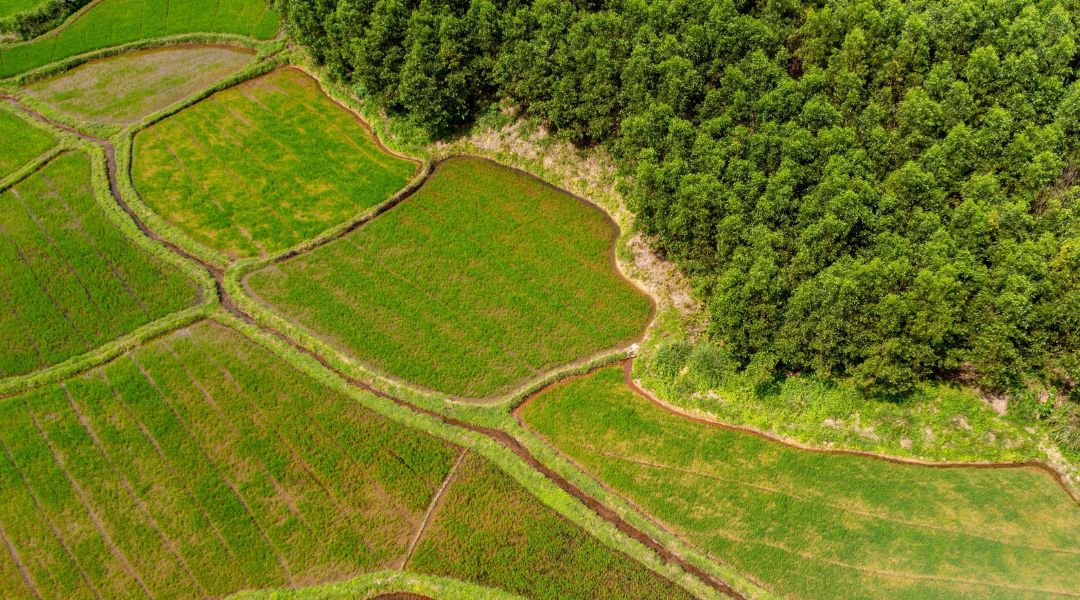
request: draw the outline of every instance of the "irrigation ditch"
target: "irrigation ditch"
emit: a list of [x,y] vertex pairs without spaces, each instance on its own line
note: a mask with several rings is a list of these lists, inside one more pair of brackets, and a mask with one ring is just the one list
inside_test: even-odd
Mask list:
[[554,484],[625,535],[648,548],[666,562],[674,565],[723,595],[740,599],[747,598],[729,584],[680,556],[643,531],[627,521],[615,511],[586,493],[579,487],[546,465],[509,433],[495,428],[478,425],[418,406],[374,387],[334,366],[330,360],[301,344],[277,329],[264,325],[237,305],[223,284],[225,274],[224,270],[187,251],[151,230],[124,199],[119,191],[118,176],[115,148],[110,141],[86,134],[74,128],[55,121],[9,96],[1,96],[4,100],[18,108],[37,121],[62,130],[100,147],[105,153],[109,188],[114,200],[131,219],[142,234],[183,258],[196,263],[210,274],[214,281],[221,307],[236,317],[287,344],[295,350],[309,356],[330,372],[351,385],[406,409],[436,419],[446,425],[476,433],[494,441],[511,452]]
[[[262,322],[236,302],[226,286],[227,267],[214,264],[161,235],[146,223],[124,198],[120,190],[116,148],[110,140],[87,134],[74,127],[52,119],[12,96],[0,95],[2,99],[38,122],[65,132],[99,147],[104,152],[109,191],[114,201],[131,220],[141,234],[179,257],[204,269],[213,280],[218,302],[225,311],[316,361],[320,366],[351,386],[418,414],[433,418],[446,425],[486,437],[508,450],[537,472],[623,534],[646,547],[665,562],[676,566],[719,593],[735,598],[747,597],[725,581],[694,564],[624,518],[620,514],[544,463],[512,434],[501,429],[472,423],[416,404],[364,381],[345,371],[321,353],[298,341],[280,329]],[[1080,497],[1070,486],[1061,472],[1042,461],[1004,462],[939,462],[890,456],[867,451],[815,447],[750,427],[734,425],[693,413],[664,401],[641,387],[632,377],[632,357],[622,360],[625,383],[632,391],[667,412],[693,421],[754,436],[795,449],[810,452],[869,458],[897,464],[941,469],[954,468],[992,469],[1032,468],[1051,476],[1075,503],[1080,504]],[[453,155],[437,159],[426,169],[417,160],[420,176],[392,200],[376,206],[370,213],[342,228],[329,238],[303,248],[291,248],[268,260],[274,264],[311,250],[348,233],[395,207],[414,193],[443,161],[465,156],[496,162],[483,156]],[[532,390],[510,411],[519,425],[525,426],[519,416],[521,408],[545,392],[574,378],[590,375],[601,365],[589,368],[581,374],[560,377],[553,372],[519,387],[508,395],[496,398],[495,404],[517,397],[519,391]],[[613,243],[610,248],[610,259],[618,275],[651,298],[652,310],[648,322],[652,322],[657,312],[656,298],[617,267],[614,241],[620,235],[618,224],[606,211],[590,201],[515,167],[507,166],[600,211],[614,227]],[[606,356],[625,351],[646,336],[642,335],[628,343],[560,367],[558,372],[566,372],[595,360],[601,354]],[[352,114],[371,134],[380,149],[399,156],[404,156],[386,147],[361,114],[327,94],[335,103]],[[414,594],[383,594],[380,598],[424,598]],[[377,373],[405,386],[415,386],[387,374]],[[455,399],[480,404],[490,399]],[[656,523],[648,514],[638,510],[649,520]]]

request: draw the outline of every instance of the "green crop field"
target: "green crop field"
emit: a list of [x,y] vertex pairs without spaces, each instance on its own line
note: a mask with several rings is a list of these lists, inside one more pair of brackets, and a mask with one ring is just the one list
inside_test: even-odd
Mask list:
[[53,77],[35,81],[24,88],[28,93],[53,108],[89,122],[119,124],[130,123],[184,98],[238,71],[252,59],[253,51],[235,47],[183,45],[132,52],[89,62]]
[[44,3],[46,0],[0,0],[0,18],[9,16],[26,11]]
[[540,599],[599,598],[690,598],[688,594],[671,582],[661,578],[628,557],[608,548],[528,494],[522,487],[481,457],[471,453],[463,459],[416,548],[408,568],[419,573],[451,577]]
[[278,17],[265,0],[104,0],[81,16],[54,31],[28,42],[0,47],[0,77],[9,77],[57,61],[91,51],[141,40],[177,34],[198,32],[240,34],[262,39],[273,38],[278,28]]
[[0,282],[0,376],[19,374],[52,364],[87,351],[165,315],[195,303],[199,295],[194,283],[174,268],[151,258],[122,234],[93,197],[88,157],[79,153],[65,153],[51,161],[42,169],[0,194]]
[[208,246],[238,258],[274,254],[357,214],[363,209],[379,203],[405,184],[416,168],[412,162],[384,153],[356,117],[327,98],[314,80],[296,69],[281,69],[218,93],[139,133],[134,140],[134,183],[147,204],[167,220]]
[[48,150],[56,144],[55,138],[43,131],[29,125],[20,118],[10,112],[6,109],[0,108],[0,139],[7,140],[19,140],[18,144],[8,143],[0,144],[0,180]]
[[1032,470],[933,469],[893,464],[868,458],[817,454],[796,450],[749,435],[687,420],[658,408],[627,388],[620,369],[612,367],[547,391],[521,410],[524,421],[583,467],[710,554],[734,565],[784,596],[811,598],[992,598],[1068,595],[1080,590],[1080,509],[1048,475]]
[[75,379],[4,400],[0,405],[0,536],[15,560],[0,560],[0,596],[62,598],[198,597],[217,596],[247,588],[301,585],[344,578],[400,560],[409,534],[417,525],[458,450],[434,438],[388,421],[321,386],[232,330],[206,321],[171,334]]
[[650,299],[622,279],[610,262],[609,254],[614,228],[601,212],[526,175],[481,159],[456,159],[441,163],[420,190],[400,205],[348,235],[314,251],[255,273],[247,281],[253,291],[281,312],[326,338],[340,349],[394,375],[454,395],[476,397],[494,394],[551,368],[634,338],[641,332],[650,315]]

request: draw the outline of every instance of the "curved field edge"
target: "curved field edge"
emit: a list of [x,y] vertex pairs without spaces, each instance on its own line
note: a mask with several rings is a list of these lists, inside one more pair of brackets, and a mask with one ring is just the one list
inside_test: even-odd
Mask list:
[[[192,34],[217,34],[234,35],[266,40],[273,38],[279,26],[276,12],[267,4],[256,0],[244,0],[248,8],[262,6],[257,22],[239,23],[225,23],[215,22],[204,28],[201,24],[181,25],[166,24],[160,34],[155,35],[151,32],[130,32],[111,33],[117,25],[116,20],[112,21],[109,30],[111,38],[73,44],[70,48],[63,49],[57,54],[54,48],[73,39],[79,28],[90,31],[98,20],[108,18],[115,14],[123,14],[125,0],[105,0],[93,4],[74,14],[59,27],[38,37],[28,41],[0,46],[0,79],[19,75],[55,63],[103,49],[137,43],[148,39],[174,37]],[[208,0],[188,0],[186,5],[168,7],[176,14],[194,13],[196,19],[205,17],[207,8],[219,9],[218,4],[208,7]],[[133,24],[120,18],[120,24],[129,26]],[[143,5],[144,10],[155,10],[156,6],[148,9]],[[134,14],[135,10],[129,10],[128,14]],[[140,28],[142,21],[134,25]]]
[[386,570],[367,574],[343,581],[300,588],[283,588],[243,591],[226,597],[232,600],[307,600],[312,599],[335,600],[364,600],[397,593],[409,593],[421,595],[436,599],[485,600],[521,600],[523,597],[500,590],[446,577],[421,575],[405,571]]
[[[130,241],[155,260],[176,269],[194,285],[199,299],[196,304],[158,318],[104,344],[50,366],[23,374],[0,379],[0,394],[5,395],[27,390],[60,380],[104,362],[162,333],[190,323],[207,314],[218,303],[213,280],[201,269],[145,237],[114,200],[109,185],[105,153],[102,148],[61,129],[43,123],[24,114],[19,116],[28,123],[51,132],[60,141],[54,149],[18,172],[27,177],[62,151],[69,150],[84,154],[90,158],[91,187],[95,202],[105,213],[110,222]],[[10,176],[4,183],[12,182]]]
[[[673,581],[698,597],[718,597],[717,591],[673,564],[663,560],[653,551],[622,532],[533,468],[509,449],[487,436],[447,423],[436,417],[414,408],[407,402],[391,402],[350,383],[307,352],[300,351],[284,338],[270,333],[261,326],[247,322],[232,314],[219,310],[212,316],[213,320],[236,329],[332,389],[349,396],[380,415],[430,433],[459,446],[473,450],[496,465],[543,503],[587,531],[609,547],[619,551],[642,563],[654,572]],[[635,526],[703,571],[727,582],[746,597],[770,597],[766,593],[733,569],[715,562],[656,525],[653,521],[613,495],[607,493],[535,437],[519,440],[540,461]],[[518,438],[517,431],[512,431],[513,419],[506,413],[504,425],[513,437]]]
[[[541,499],[550,506],[596,535],[599,527],[599,536],[609,546],[642,560],[659,574],[679,580],[682,586],[705,597],[711,597],[715,592],[695,578],[684,573],[676,567],[664,562],[649,550],[626,536],[523,463],[510,452],[486,438],[451,428],[444,431],[443,438],[461,439],[463,433],[487,448],[485,455],[498,458],[497,462],[533,493],[547,491],[549,496]],[[623,506],[618,509],[620,515],[666,545],[675,547],[694,564],[705,571],[725,580],[734,582],[736,588],[751,596],[761,596],[760,591],[732,570],[720,567],[704,556],[698,555],[664,532],[651,526],[651,522],[632,509]],[[308,368],[313,368],[316,374],[328,375],[321,365],[312,362],[310,358],[295,351],[291,346],[285,344],[277,349],[287,354],[292,352],[303,361],[309,361]],[[358,104],[351,97],[331,88],[330,95],[358,113]],[[196,272],[212,287],[213,282],[203,271],[188,260],[178,260]],[[243,329],[247,324],[226,314],[219,314],[216,318]],[[334,381],[357,396],[365,395],[330,373]],[[424,419],[423,415],[405,410],[407,417]],[[119,185],[123,193],[128,179],[120,175]],[[491,411],[483,410],[472,414],[474,418],[483,415],[492,415]],[[429,426],[447,428],[439,422],[429,419]],[[246,332],[250,335],[260,335],[259,330],[253,326]],[[571,469],[569,477],[587,485]],[[123,150],[117,154],[118,162],[123,165],[124,155]],[[269,343],[282,343],[275,338],[270,338]],[[132,189],[124,194],[130,201]],[[168,110],[179,110],[182,106],[177,105]]]
[[[633,218],[617,188],[617,178],[609,157],[599,151],[581,151],[543,135],[535,136],[516,124],[509,125],[479,123],[471,135],[431,146],[415,128],[402,121],[379,113],[352,97],[348,89],[338,84],[324,83],[330,91],[350,103],[370,121],[386,144],[435,161],[441,156],[468,155],[483,157],[528,172],[534,176],[589,198],[619,224],[621,233],[616,245],[616,259],[621,272],[652,296],[657,305],[656,316],[646,329],[645,338],[631,354],[649,358],[663,340],[691,338],[704,327],[704,311],[689,294],[689,285],[673,266],[653,254],[633,227]],[[1074,496],[1080,496],[1080,467],[1045,453],[1037,460],[1064,477]],[[810,448],[868,450],[864,447],[846,441],[829,439],[827,444],[812,436],[803,436],[792,432],[778,435],[779,439]],[[938,462],[956,460],[946,456],[921,457],[893,440],[869,452],[877,456]],[[426,394],[397,384],[386,388],[400,394],[409,394],[412,401],[431,406],[446,402],[445,398],[434,401]],[[524,386],[518,393],[491,403],[510,410],[528,394],[530,386]],[[532,389],[580,373],[579,368],[536,381]],[[326,70],[313,64],[309,58],[298,56],[294,60],[303,61],[303,67],[317,76]],[[717,419],[726,423],[754,430],[754,426],[737,421]],[[992,461],[997,457],[974,458],[957,462]],[[678,399],[664,397],[671,403],[686,408]],[[716,417],[702,411],[702,416]]]
[[[665,515],[666,522],[679,531],[679,536],[691,540],[699,549],[714,554],[718,540],[726,540],[728,556],[740,563],[740,567],[756,574],[762,567],[753,561],[761,558],[753,548],[776,548],[766,539],[735,534],[733,539],[725,535],[726,528],[719,528],[706,517],[709,499],[729,488],[764,497],[774,494],[785,494],[784,488],[799,488],[797,470],[789,477],[769,473],[775,469],[785,471],[790,461],[761,458],[751,449],[738,450],[742,446],[759,447],[781,456],[786,452],[807,460],[804,466],[834,460],[818,452],[819,459],[801,448],[795,448],[740,430],[691,419],[670,410],[644,395],[629,382],[629,364],[622,369],[609,368],[567,383],[576,387],[550,390],[553,394],[541,393],[522,409],[518,420],[568,460],[585,468],[590,474],[604,472],[603,481],[617,489],[616,494],[651,514]],[[937,487],[931,482],[921,488],[922,494],[915,492],[911,501],[917,507],[921,501],[930,515],[936,510],[948,520],[937,525],[921,525],[923,510],[910,511],[900,508],[892,515],[870,507],[875,505],[894,506],[906,494],[891,496],[874,486],[860,487],[858,483],[838,484],[839,478],[826,486],[840,488],[853,486],[862,490],[857,493],[839,493],[832,502],[825,502],[835,517],[845,523],[852,518],[870,521],[885,519],[881,524],[892,532],[898,522],[913,532],[909,543],[919,542],[925,545],[933,541],[928,532],[945,537],[941,542],[949,542],[948,535],[961,536],[952,541],[952,547],[969,550],[963,536],[972,536],[968,541],[989,540],[1012,548],[1026,539],[1028,528],[1009,528],[1011,509],[1006,506],[982,520],[970,521],[952,513],[953,503],[943,498],[944,494],[964,491],[970,495],[999,487],[988,487],[981,481],[995,481],[1012,473],[1021,478],[1007,493],[1016,494],[1028,493],[1023,481],[1039,481],[1041,491],[1049,493],[1056,479],[1042,468],[1025,465],[923,465],[907,463],[906,470],[910,476],[917,477],[921,469],[931,468],[941,474],[933,479],[945,487]],[[888,465],[878,457],[846,453],[836,457],[837,464],[860,476],[872,476],[873,470],[886,475],[885,490],[891,485],[903,487],[905,476],[894,470],[902,467]],[[815,509],[814,516],[803,515],[804,530],[815,541],[805,546],[798,546],[795,552],[805,560],[815,560],[798,551],[815,554],[814,547],[830,548],[829,540],[815,537],[823,532],[813,530],[820,525],[823,530],[834,531],[826,513],[818,513]],[[924,585],[967,585],[972,579],[957,576],[946,568],[946,572],[907,579],[908,584]],[[766,504],[758,503],[757,508],[765,507],[779,516],[788,515],[793,519],[800,519],[798,510],[781,501],[788,496],[779,496]],[[859,568],[857,563],[851,572],[855,578],[868,576],[890,578],[903,576],[903,572],[887,566],[883,570]],[[645,475],[627,475],[636,472],[662,468],[664,473],[675,478],[674,489],[647,479],[638,480]],[[1064,509],[1074,512],[1078,508],[1073,499],[1066,496],[1050,499],[1038,505],[1043,509]],[[1056,529],[1048,526],[1047,533],[1055,533],[1060,543],[1076,544],[1069,533],[1068,519],[1058,521]],[[625,463],[618,459],[620,445],[615,442],[605,442],[606,436],[619,431],[616,439],[628,440],[625,445],[638,449],[638,453],[631,453]],[[811,469],[803,471],[807,485],[816,479],[826,483],[833,476],[834,468],[821,471]],[[885,552],[901,551],[909,545],[872,536],[878,550]],[[1000,579],[989,584],[999,591],[1029,589],[1008,579],[1004,584]],[[706,449],[719,453],[736,451],[742,458],[732,465],[722,457],[701,454]],[[977,507],[993,500],[968,496],[967,510],[983,512]],[[633,403],[611,397],[593,401],[598,394],[615,394],[637,396]],[[771,516],[765,515],[770,524],[766,529],[784,539],[787,530],[776,528]],[[721,499],[738,512],[744,510],[745,500]],[[620,424],[637,424],[639,419],[644,424],[636,437],[633,430],[620,430]],[[847,503],[846,498],[850,498],[856,508],[849,508],[851,513],[837,513],[837,507]],[[559,424],[570,420],[584,432],[578,435]],[[1028,583],[1038,589],[1039,579],[1054,571],[1031,573],[1034,579]],[[752,469],[749,473],[723,477],[724,470]],[[855,523],[843,527],[850,527],[865,537],[872,535],[860,529],[865,526]],[[734,518],[732,528],[746,527],[745,518]],[[830,563],[827,550],[823,559],[833,568],[841,568],[844,562]],[[806,494],[796,494],[790,498],[797,503],[807,501]],[[691,466],[668,467],[662,463],[680,464],[689,458]],[[716,465],[717,475],[706,473],[698,475],[698,471],[713,471],[708,465]],[[630,470],[622,474],[618,466],[600,466],[626,464]],[[697,484],[688,483],[686,479],[691,473],[695,474]],[[1028,566],[1042,564],[1042,559],[1031,558]],[[712,490],[690,485],[704,485],[722,486]],[[584,414],[559,409],[574,406]],[[992,542],[992,549],[982,549],[991,556],[997,548]],[[942,563],[931,560],[925,566],[931,568]],[[1029,521],[1040,519],[1039,513],[1027,516]],[[689,432],[696,432],[701,438],[689,438]],[[985,468],[993,468],[998,475],[988,474]],[[748,547],[733,555],[734,547]],[[786,593],[794,593],[789,579]],[[694,443],[702,442],[686,450],[685,443]],[[1077,550],[1059,550],[1075,556]],[[775,568],[770,572],[773,579],[779,576]],[[656,436],[665,437],[670,443],[657,440]],[[1026,553],[1037,550],[1021,546]],[[856,541],[849,551],[860,547]],[[785,574],[788,567],[777,567]],[[863,503],[868,503],[866,508],[858,509]],[[840,530],[841,539],[848,539]],[[990,527],[996,521],[1000,527]],[[758,567],[752,569],[748,561]],[[687,500],[691,496],[699,500]],[[960,486],[954,490],[950,485]]]
[[[218,91],[165,118],[139,128],[134,138],[132,179],[145,204],[214,252],[217,266],[225,267],[222,258],[239,259],[279,254],[385,201],[415,177],[419,161],[387,152],[362,119],[326,95],[317,81],[301,70],[283,66]],[[316,182],[304,175],[320,172]]]
[[[235,260],[195,239],[180,228],[168,222],[143,201],[133,182],[132,170],[135,135],[150,126],[222,91],[282,68],[292,68],[287,55],[277,53],[279,48],[273,47],[268,51],[262,52],[247,68],[198,92],[179,102],[154,113],[127,127],[113,138],[117,153],[120,187],[130,206],[149,227],[179,247],[218,269],[230,273],[239,270],[244,271],[290,256],[294,256],[326,243],[372,218],[394,204],[421,184],[429,168],[425,162],[387,148],[365,119],[352,108],[341,103],[329,94],[325,95],[355,118],[362,128],[370,132],[375,145],[390,155],[410,161],[417,165],[416,173],[405,187],[374,206],[360,211],[350,218],[330,226],[318,234],[269,257]],[[313,78],[319,85],[320,91],[325,94],[326,90],[321,80]]]
[[[506,405],[549,381],[579,371],[582,367],[620,359],[633,352],[656,315],[656,300],[636,281],[627,277],[619,267],[615,255],[615,245],[622,232],[619,226],[601,206],[541,179],[530,173],[488,158],[454,154],[434,158],[416,180],[384,204],[373,210],[369,216],[291,251],[264,260],[240,262],[226,273],[226,284],[235,298],[251,298],[255,303],[245,302],[243,307],[258,318],[264,318],[276,328],[285,329],[324,356],[338,356],[340,364],[348,367],[348,371],[382,389],[408,389],[443,401],[492,406]],[[317,249],[367,223],[420,191],[433,175],[436,167],[454,160],[476,160],[491,164],[516,176],[524,177],[528,183],[566,197],[602,217],[612,229],[607,252],[609,267],[616,280],[627,287],[629,293],[638,295],[647,301],[649,312],[638,335],[557,365],[539,374],[524,378],[488,396],[470,397],[439,391],[378,368],[363,358],[357,358],[333,346],[317,333],[292,323],[270,302],[262,298],[249,285],[249,276],[269,266]]]

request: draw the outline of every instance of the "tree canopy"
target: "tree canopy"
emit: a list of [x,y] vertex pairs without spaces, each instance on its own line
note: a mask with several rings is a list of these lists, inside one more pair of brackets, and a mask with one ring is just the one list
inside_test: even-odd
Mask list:
[[291,34],[339,76],[354,83],[378,104],[416,120],[438,136],[460,126],[495,102],[508,101],[576,143],[607,145],[627,180],[626,194],[639,227],[691,276],[708,301],[711,335],[741,364],[856,378],[868,387],[895,394],[929,378],[958,377],[998,391],[1037,381],[1069,390],[1080,376],[1080,219],[1075,161],[1080,121],[1076,0],[276,0]]

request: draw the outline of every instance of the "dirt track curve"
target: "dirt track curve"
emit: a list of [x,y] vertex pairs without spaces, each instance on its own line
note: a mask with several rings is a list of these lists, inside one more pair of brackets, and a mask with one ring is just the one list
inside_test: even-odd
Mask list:
[[259,323],[235,304],[223,284],[224,271],[216,267],[165,239],[149,228],[124,200],[119,192],[117,167],[114,146],[107,140],[91,136],[52,120],[10,96],[0,97],[36,120],[96,144],[104,150],[110,191],[118,205],[129,216],[144,235],[182,257],[198,264],[209,272],[214,279],[221,306],[232,314],[289,344],[293,348],[314,359],[321,365],[352,385],[417,413],[432,417],[448,425],[468,430],[492,439],[512,452],[555,484],[626,535],[651,549],[666,561],[691,574],[712,588],[730,597],[741,599],[746,598],[727,583],[682,558],[645,533],[628,522],[614,511],[587,494],[574,484],[542,463],[514,437],[501,430],[475,425],[422,408],[372,387],[366,383],[339,370],[321,355],[305,347],[276,329]]

